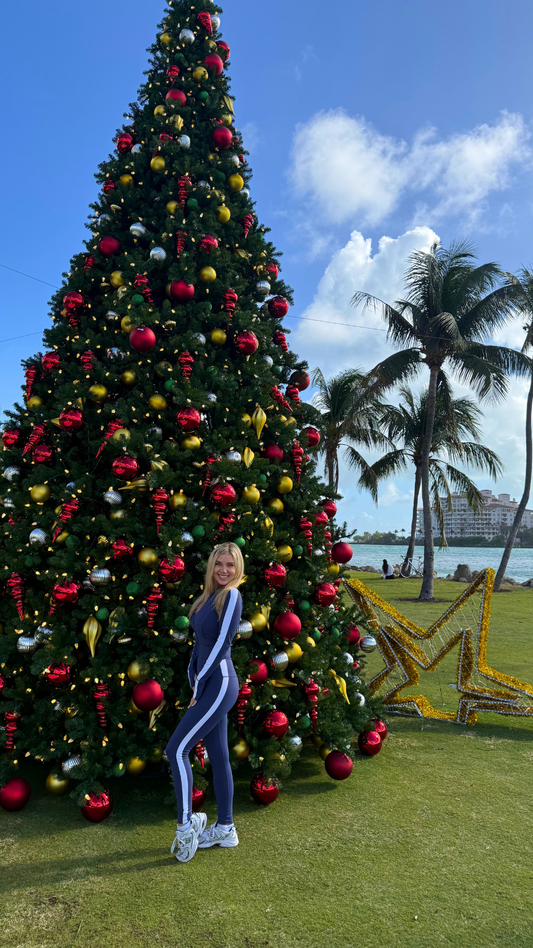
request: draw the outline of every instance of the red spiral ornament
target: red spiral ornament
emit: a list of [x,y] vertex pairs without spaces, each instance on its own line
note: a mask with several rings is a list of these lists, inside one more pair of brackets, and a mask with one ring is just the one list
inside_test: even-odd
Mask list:
[[163,515],[168,505],[169,495],[163,488],[159,488],[154,491],[152,498],[152,505],[155,510],[157,533],[159,537],[160,528],[163,522]]
[[295,441],[291,449],[291,458],[296,475],[298,484],[300,482],[300,478],[302,469],[303,455],[304,454],[303,449],[299,443]]
[[109,179],[107,179],[104,183],[102,187],[103,192],[106,194],[115,189],[115,185],[114,182]]
[[222,308],[228,315],[231,320],[238,301],[238,296],[234,289],[228,288],[225,292],[223,296],[223,303]]
[[62,532],[62,528],[59,524],[66,524],[71,518],[79,509],[79,499],[72,499],[62,504],[61,511],[59,515],[59,523],[56,527],[54,533],[52,540],[52,544],[55,542]]
[[237,711],[238,734],[241,736],[241,730],[244,723],[246,708],[247,710],[248,700],[252,694],[252,690],[248,682],[246,680],[241,687],[238,694],[238,699],[236,703]]
[[271,389],[271,394],[274,399],[278,405],[288,412],[292,411],[291,407],[276,384]]
[[187,200],[188,189],[189,190],[191,186],[191,182],[189,177],[186,175],[180,178],[178,182],[178,202],[181,208],[183,209]]
[[176,254],[178,258],[185,249],[185,239],[187,236],[187,232],[179,230],[176,233]]
[[[209,468],[206,472],[203,485],[202,496],[205,496],[210,487],[212,481],[213,473]],[[206,465],[211,465],[220,459],[215,456],[216,455],[212,455],[206,459]]]
[[58,368],[61,360],[58,351],[52,351],[44,354],[41,360],[41,366],[44,374],[49,372]]
[[211,36],[212,34],[212,25],[211,18],[209,13],[205,11],[198,12],[197,19],[198,21]]
[[35,366],[31,366],[25,369],[26,387],[26,393],[25,395],[27,403],[32,394],[33,386],[35,382],[38,375],[38,371]]
[[286,396],[298,406],[302,403],[301,402],[299,390],[296,385],[288,385],[286,391]]
[[33,450],[37,445],[41,443],[45,436],[46,432],[46,428],[45,424],[39,424],[34,426],[31,434],[22,452],[22,456],[24,456],[29,452]]
[[111,697],[111,688],[105,683],[98,684],[93,693],[93,697],[95,701],[99,726],[104,730],[107,726],[106,705],[103,703]]
[[331,553],[332,545],[332,537],[331,532],[327,529],[324,530],[325,546],[328,558],[328,563],[331,563],[331,559],[332,557]]
[[244,236],[246,239],[248,235],[253,224],[254,218],[252,214],[247,214],[243,219],[242,223],[243,225]]
[[192,367],[194,363],[194,358],[188,351],[184,351],[186,352],[181,353],[178,359],[179,364],[184,378],[189,382],[192,372]]
[[89,255],[85,257],[84,264],[84,270],[86,271],[94,267],[95,265],[95,259],[93,255]]
[[119,418],[110,422],[107,427],[104,433],[104,439],[99,448],[95,457],[98,458],[104,449],[107,443],[116,430],[123,428],[123,423]]
[[94,366],[95,356],[91,350],[87,350],[80,355],[80,361],[85,373],[87,374],[91,372]]
[[202,238],[199,244],[199,249],[203,250],[207,255],[210,255],[210,251],[218,249],[218,240],[211,235],[207,234],[202,237]]
[[312,553],[312,523],[305,517],[300,519],[299,528],[304,534],[308,542],[308,552],[310,556]]
[[176,80],[180,73],[179,67],[175,65],[172,65],[167,68],[166,73],[167,77],[173,82]]
[[285,334],[279,330],[274,333],[273,337],[273,341],[276,345],[280,346],[283,352],[287,353],[289,349],[288,343],[287,343]]
[[8,579],[6,584],[14,601],[15,601],[20,620],[22,620],[24,616],[23,605],[23,594],[24,590],[22,577],[17,573],[12,573]]
[[217,534],[221,534],[226,531],[230,529],[235,522],[236,518],[234,514],[222,514],[219,519],[218,524]]
[[20,718],[20,714],[15,712],[5,712],[4,716],[6,737],[6,751],[8,756],[10,755],[14,747],[14,743],[15,733],[17,729],[17,723]]
[[148,279],[145,275],[141,274],[137,274],[134,278],[133,285],[135,288],[139,289],[143,297],[148,304],[153,304],[152,294]]
[[310,717],[316,734],[318,711],[317,713],[318,694],[320,690],[318,684],[311,678],[308,685],[304,688],[307,699],[310,706]]
[[205,748],[203,744],[202,739],[195,747],[195,754],[201,765],[202,771],[204,768]]
[[163,598],[163,594],[158,586],[154,586],[146,598],[146,605],[148,616],[148,621],[147,628],[153,630],[156,616],[161,602]]

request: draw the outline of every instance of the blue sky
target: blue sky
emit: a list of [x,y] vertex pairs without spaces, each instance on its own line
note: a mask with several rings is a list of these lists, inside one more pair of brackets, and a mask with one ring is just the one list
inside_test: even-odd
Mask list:
[[[286,321],[293,329],[292,348],[330,375],[350,365],[369,367],[388,351],[378,320],[352,311],[347,302],[357,287],[393,299],[399,292],[407,255],[438,235],[445,245],[453,236],[470,237],[483,259],[495,259],[511,271],[533,260],[531,233],[533,202],[531,124],[533,120],[531,49],[533,7],[522,0],[452,0],[436,6],[417,0],[340,0],[327,6],[313,0],[244,5],[228,0],[222,19],[223,36],[232,48],[231,74],[238,126],[243,130],[254,170],[253,193],[260,219],[272,228],[274,242],[284,254],[284,276],[295,288],[294,314],[324,322]],[[91,5],[66,3],[40,4],[23,2],[3,6],[0,16],[0,65],[4,148],[0,152],[2,191],[0,263],[57,285],[73,253],[82,247],[89,203],[96,193],[93,171],[111,149],[111,139],[139,85],[147,62],[146,51],[165,8],[161,2],[94,0]],[[497,489],[519,495],[523,462],[523,386],[513,382],[510,400],[502,407],[487,409],[485,440],[504,457],[508,470]],[[343,470],[344,515],[358,530],[409,526],[411,477],[397,479],[385,486],[378,509],[354,488],[353,475]],[[0,268],[3,307],[0,339],[41,331],[47,324],[47,303],[52,289]],[[5,410],[17,396],[22,377],[19,361],[41,347],[37,334],[0,345],[0,408]],[[517,325],[500,336],[508,345],[521,343]],[[339,321],[367,327],[344,329]]]

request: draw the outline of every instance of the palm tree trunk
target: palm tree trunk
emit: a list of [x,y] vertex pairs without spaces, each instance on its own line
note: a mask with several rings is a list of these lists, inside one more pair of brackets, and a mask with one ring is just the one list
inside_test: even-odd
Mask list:
[[331,488],[335,488],[335,473],[334,454],[329,450],[326,456],[326,466],[328,477],[328,486]]
[[432,516],[429,479],[430,453],[432,441],[436,406],[437,382],[439,371],[439,366],[433,364],[430,369],[430,376],[427,400],[426,427],[421,454],[421,477],[424,529],[424,555],[423,578],[419,599],[427,601],[433,598],[433,586],[434,558]]
[[402,567],[401,573],[405,576],[409,576],[411,571],[411,565],[409,561],[413,559],[416,535],[418,500],[420,491],[421,479],[420,469],[418,464],[415,469],[415,480],[413,504],[413,510],[410,537],[408,548]]
[[533,397],[533,372],[532,372],[527,400],[526,417],[526,466],[524,488],[521,500],[516,512],[514,520],[508,535],[507,541],[495,579],[494,590],[498,591],[505,574],[513,547],[530,494],[532,473],[533,456],[532,445],[532,419]]

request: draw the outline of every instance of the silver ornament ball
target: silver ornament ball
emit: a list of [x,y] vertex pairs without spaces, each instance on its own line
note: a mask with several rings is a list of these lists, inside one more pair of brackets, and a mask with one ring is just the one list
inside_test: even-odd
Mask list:
[[182,543],[183,548],[190,546],[194,543],[194,539],[192,535],[188,532],[186,530],[182,535],[181,539]]
[[62,764],[62,772],[65,774],[69,774],[78,767],[81,763],[81,757],[77,755],[73,755],[66,760]]
[[213,393],[207,393],[206,396],[206,400],[212,403],[216,403],[217,401],[217,396]]
[[293,747],[297,748],[302,746],[302,739],[297,735],[292,735],[289,740],[289,744]]
[[38,643],[35,637],[31,636],[20,636],[17,641],[16,646],[18,652],[25,653],[33,651],[37,647]]
[[53,630],[45,624],[41,624],[36,631],[35,636],[37,642],[43,642],[46,638],[50,638],[53,634]]
[[177,142],[180,147],[185,150],[189,150],[191,142],[190,137],[184,134],[178,137]]
[[226,458],[230,461],[240,463],[242,459],[240,453],[236,451],[228,451],[230,452],[226,452]]
[[359,643],[359,647],[363,652],[367,653],[371,653],[377,646],[377,641],[373,636],[367,635],[362,637]]
[[191,30],[187,29],[183,29],[180,33],[178,38],[181,43],[187,45],[192,44],[195,39],[195,34]]
[[37,546],[43,546],[46,542],[47,539],[45,531],[39,528],[35,528],[37,529],[32,530],[29,536],[29,541],[32,545]]
[[248,199],[250,197],[250,193],[249,190],[245,188],[246,189],[242,189],[240,193],[244,198]]
[[123,499],[121,494],[113,490],[109,490],[104,493],[104,501],[112,506],[120,505]]
[[15,478],[19,476],[20,472],[20,468],[13,466],[9,466],[4,469],[3,475],[7,481],[12,482]]
[[213,31],[218,31],[220,27],[220,17],[217,15],[211,15],[211,22]]
[[134,237],[139,238],[143,237],[146,233],[146,229],[144,225],[139,222],[135,222],[130,227],[130,232]]
[[205,345],[206,341],[206,337],[201,333],[197,333],[193,334],[193,339],[200,345]]
[[231,155],[228,159],[230,163],[236,167],[240,167],[241,166],[241,162],[238,156],[239,155]]
[[119,314],[113,311],[108,311],[106,314],[106,320],[111,322],[114,321],[119,318]]
[[132,154],[136,155],[140,153],[142,149],[142,144],[138,143],[132,146],[131,153]]
[[160,247],[154,247],[150,252],[150,258],[157,262],[163,262],[166,258],[167,255],[164,249]]
[[5,509],[14,509],[15,505],[13,500],[9,497],[5,497],[2,502]]
[[89,579],[94,586],[107,585],[111,580],[111,575],[110,571],[106,568],[94,568],[89,575]]
[[264,355],[263,358],[263,360],[267,363],[269,367],[272,367],[273,365],[273,361],[272,357],[268,355]]
[[172,639],[177,642],[180,643],[187,641],[188,636],[186,632],[180,631],[173,631],[171,634]]
[[110,215],[106,214],[101,214],[97,219],[97,223],[100,225],[106,222],[111,220],[111,219]]
[[347,663],[353,666],[354,659],[352,655],[350,653],[346,652],[342,654]]
[[253,632],[253,628],[251,624],[248,620],[241,620],[239,625],[237,631],[241,639],[246,640],[251,637]]
[[366,700],[363,694],[359,692],[355,692],[355,697],[359,706],[361,708],[365,706],[366,702]]
[[119,361],[123,359],[125,355],[123,351],[115,347],[112,347],[107,350],[106,354],[109,359],[113,361]]
[[198,181],[196,186],[199,187],[209,190],[211,189],[210,183],[204,180],[199,180],[201,181]]
[[269,282],[265,281],[259,281],[256,285],[256,290],[260,295],[265,296],[269,295],[271,291],[271,286]]
[[271,667],[275,670],[280,672],[286,669],[289,663],[289,659],[286,652],[282,651],[277,653],[272,656],[271,661]]
[[86,592],[95,592],[95,588],[88,577],[86,577],[82,582],[82,587],[85,593]]
[[147,436],[152,437],[161,437],[163,433],[161,428],[156,426],[154,426],[147,430]]

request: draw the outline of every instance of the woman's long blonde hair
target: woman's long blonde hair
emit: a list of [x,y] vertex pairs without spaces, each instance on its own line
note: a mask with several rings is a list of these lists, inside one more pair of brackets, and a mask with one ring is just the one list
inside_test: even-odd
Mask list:
[[[213,605],[218,617],[221,617],[226,598],[230,590],[239,586],[243,579],[244,573],[244,561],[239,547],[234,542],[228,542],[219,545],[211,552],[207,565],[203,592],[192,604],[189,614],[189,618],[204,605],[212,594],[216,593]],[[222,589],[217,582],[214,573],[214,569],[217,558],[224,554],[232,555],[235,566],[235,577]]]

